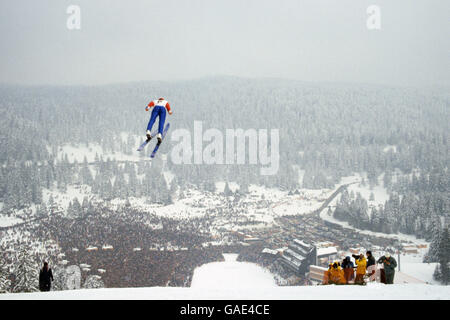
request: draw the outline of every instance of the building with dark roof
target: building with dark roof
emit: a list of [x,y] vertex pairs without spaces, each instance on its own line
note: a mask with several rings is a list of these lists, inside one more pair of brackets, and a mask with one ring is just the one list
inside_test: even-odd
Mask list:
[[316,264],[316,250],[315,246],[306,243],[298,239],[294,239],[290,244],[289,242],[288,248],[284,251],[280,261],[287,269],[291,270],[296,275],[300,276],[304,276],[309,270],[309,266]]

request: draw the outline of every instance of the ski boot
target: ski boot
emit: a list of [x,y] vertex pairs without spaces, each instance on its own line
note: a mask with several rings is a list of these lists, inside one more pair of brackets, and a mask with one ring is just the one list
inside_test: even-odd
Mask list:
[[146,133],[147,141],[150,141],[152,138],[151,133],[148,129]]
[[157,137],[156,135],[159,145],[162,141],[162,137],[161,133],[158,133]]

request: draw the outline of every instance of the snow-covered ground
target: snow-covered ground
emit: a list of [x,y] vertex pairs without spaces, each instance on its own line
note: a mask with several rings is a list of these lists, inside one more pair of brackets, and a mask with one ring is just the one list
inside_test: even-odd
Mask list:
[[386,285],[378,283],[374,283],[366,286],[351,285],[347,286],[337,286],[333,285],[323,286],[299,286],[281,287],[225,288],[185,288],[163,287],[135,288],[93,289],[61,291],[38,293],[0,294],[0,300],[53,299],[66,300],[64,299],[81,300],[169,300],[450,300],[450,286],[438,286],[423,284],[416,284]]
[[89,199],[96,198],[91,192],[91,187],[84,185],[78,186],[68,185],[65,192],[62,192],[54,188],[50,190],[45,188],[43,190],[43,199],[47,204],[51,194],[55,203],[64,210],[67,210],[70,202],[77,198],[81,204],[85,196]]
[[205,290],[214,289],[218,289],[239,290],[245,288],[271,288],[276,287],[274,276],[267,270],[253,263],[243,262],[238,262],[236,261],[238,254],[223,254],[225,261],[223,262],[215,262],[206,264],[195,269],[192,280],[191,287],[195,289],[202,288]]
[[0,227],[7,227],[15,225],[23,222],[23,220],[16,217],[11,216],[9,217],[5,215],[1,215],[0,213]]
[[[268,188],[261,186],[249,185],[249,193],[241,198],[241,203],[236,208],[240,206],[243,210],[238,216],[260,222],[264,225],[272,223],[275,217],[286,215],[297,215],[310,213],[319,208],[326,199],[334,190],[330,189],[316,190],[301,189],[300,194],[292,195],[288,195],[289,191],[282,191],[278,189]],[[203,217],[210,210],[223,207],[226,212],[228,198],[223,195],[225,182],[216,182],[217,191],[213,192],[207,192],[193,188],[187,189],[184,199],[175,199],[173,204],[167,205],[152,203],[148,203],[144,197],[140,198],[129,197],[130,204],[134,207],[153,214],[174,219],[185,219]],[[230,189],[234,192],[239,189],[239,185],[233,182],[229,182]],[[113,204],[123,204],[124,200],[116,200],[110,202]],[[67,197],[66,202],[77,195],[72,191],[72,197]],[[224,221],[222,221],[220,226],[225,227]]]
[[98,299],[102,300],[129,299],[135,299],[148,300],[152,299],[175,300],[208,300],[225,299],[242,300],[246,299],[277,300],[382,300],[418,299],[437,300],[450,300],[450,286],[442,286],[423,284],[402,284],[386,285],[378,283],[371,283],[366,286],[337,286],[333,285],[325,286],[288,286],[280,287],[276,285],[273,275],[268,271],[256,264],[235,261],[237,254],[224,254],[225,261],[206,264],[197,268],[194,272],[191,288],[156,287],[142,288],[100,289],[61,291],[41,293],[1,294],[0,300],[5,299]]
[[437,263],[423,263],[423,256],[429,249],[421,249],[418,254],[402,254],[400,258],[400,268],[402,273],[406,274],[422,281],[430,284],[439,285],[439,282],[433,279],[433,274],[435,270]]
[[[117,151],[113,153],[111,152],[105,152],[102,147],[102,146],[96,143],[89,143],[89,147],[85,144],[74,145],[72,144],[66,144],[58,147],[57,152],[57,159],[62,160],[66,155],[70,163],[73,163],[75,160],[79,163],[83,163],[85,156],[88,162],[94,162],[96,155],[99,157],[101,156],[105,160],[109,158],[110,160],[123,161],[140,161],[142,155],[136,150],[138,147],[138,142],[144,138],[142,137],[134,136],[136,143],[136,147],[130,150],[130,154],[125,154],[121,152]],[[122,132],[121,136],[122,141],[127,141],[128,134]],[[51,148],[49,146],[47,151],[51,152]]]

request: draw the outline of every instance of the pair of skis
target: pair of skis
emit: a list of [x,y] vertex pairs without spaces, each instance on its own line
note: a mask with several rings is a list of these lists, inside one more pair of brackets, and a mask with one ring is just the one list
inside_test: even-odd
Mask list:
[[[150,156],[150,158],[154,158],[162,142],[163,141],[170,126],[170,123],[167,123],[165,126],[164,130],[163,130],[161,142],[157,142],[157,143],[152,152]],[[148,143],[151,140],[146,140],[141,144],[137,150],[138,151],[142,151]],[[154,130],[156,131],[152,133],[152,137],[153,137],[157,134],[157,130]]]

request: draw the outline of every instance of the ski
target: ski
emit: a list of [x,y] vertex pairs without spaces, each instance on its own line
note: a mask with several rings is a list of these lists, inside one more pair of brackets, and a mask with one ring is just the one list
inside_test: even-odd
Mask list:
[[154,158],[157,151],[158,151],[159,147],[164,139],[167,132],[170,126],[170,123],[167,123],[164,129],[162,134],[162,138],[161,142],[158,142],[155,147],[150,156],[150,158]]
[[[145,140],[139,147],[137,150],[137,151],[141,151],[143,150],[150,140]],[[154,132],[151,133],[152,135],[153,138],[157,133],[157,131],[155,128]]]

